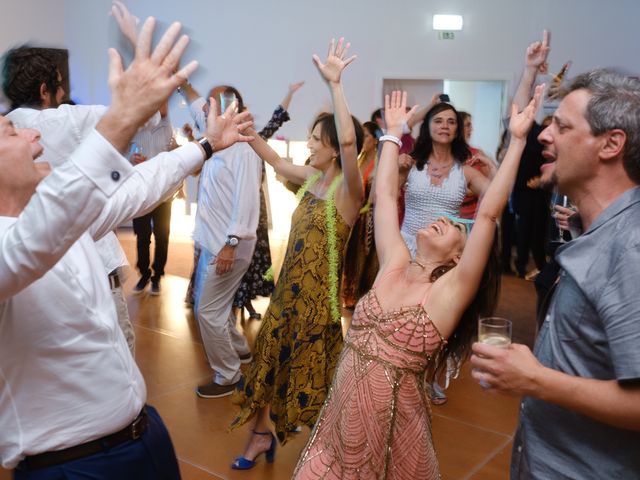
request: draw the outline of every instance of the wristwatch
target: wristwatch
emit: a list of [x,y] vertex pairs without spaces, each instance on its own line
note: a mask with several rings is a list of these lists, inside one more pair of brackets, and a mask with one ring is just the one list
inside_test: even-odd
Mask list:
[[231,235],[229,235],[226,240],[225,243],[225,245],[233,247],[236,247],[239,243],[239,238],[235,236]]
[[213,154],[213,147],[206,137],[203,137],[197,140],[197,141],[205,151],[205,160],[208,160]]

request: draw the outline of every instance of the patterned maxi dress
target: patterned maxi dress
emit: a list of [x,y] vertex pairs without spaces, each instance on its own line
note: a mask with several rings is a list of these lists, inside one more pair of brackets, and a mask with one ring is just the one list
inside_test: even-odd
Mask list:
[[374,286],[358,303],[326,404],[296,467],[294,479],[309,479],[439,479],[439,469],[432,441],[429,399],[423,384],[426,372],[432,368],[436,357],[446,342],[431,321],[423,306],[425,302],[393,311],[383,311]]
[[[232,428],[244,424],[262,407],[270,405],[278,439],[284,444],[293,428],[299,425],[313,427],[326,397],[342,347],[341,324],[333,320],[330,312],[327,251],[326,202],[307,192],[292,216],[292,225],[283,267],[257,337],[254,352],[254,360],[233,397],[233,402],[241,406],[241,411],[232,424]],[[350,232],[350,228],[336,212],[336,244],[340,260]]]

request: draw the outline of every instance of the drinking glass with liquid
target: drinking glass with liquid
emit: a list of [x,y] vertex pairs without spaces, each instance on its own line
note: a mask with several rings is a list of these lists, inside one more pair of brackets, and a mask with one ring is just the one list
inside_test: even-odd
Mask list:
[[557,234],[557,238],[551,238],[548,240],[552,243],[560,244],[565,243],[569,240],[571,240],[571,234],[566,230],[560,227],[557,220],[557,215],[556,206],[560,206],[568,209],[572,209],[574,208],[567,196],[561,194],[556,190],[554,190],[550,203],[551,215],[554,219],[556,223]]
[[[219,98],[220,102],[221,114],[225,114],[224,113],[230,105],[237,101],[235,93],[229,91],[225,91],[221,93]],[[235,109],[237,113],[237,102]]]
[[480,318],[478,326],[478,342],[503,348],[507,348],[511,344],[512,332],[512,322],[508,319],[497,317],[489,317],[485,318]]

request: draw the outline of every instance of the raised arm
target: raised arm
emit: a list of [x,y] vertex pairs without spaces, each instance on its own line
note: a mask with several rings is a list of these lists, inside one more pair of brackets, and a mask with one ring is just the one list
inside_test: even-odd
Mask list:
[[304,85],[304,81],[303,81],[292,84],[289,85],[288,91],[282,101],[274,111],[270,119],[259,133],[260,136],[266,140],[272,137],[275,133],[282,125],[284,123],[290,120],[288,110],[294,93]]
[[111,9],[111,14],[114,18],[122,34],[129,42],[134,49],[137,43],[138,37],[138,31],[139,19],[130,12],[123,2],[116,0],[114,0]]
[[441,101],[440,100],[441,93],[434,93],[430,101],[427,105],[423,107],[419,107],[415,114],[407,122],[408,127],[411,129],[420,122],[424,120],[428,111]]
[[513,99],[513,103],[517,106],[518,111],[522,111],[528,105],[532,95],[532,90],[538,73],[546,73],[548,69],[547,63],[547,59],[550,48],[550,36],[548,31],[544,29],[542,41],[537,41],[533,43],[527,48],[525,58],[525,65],[521,79]]
[[491,250],[494,238],[496,225],[506,204],[515,180],[520,160],[526,141],[527,134],[533,124],[537,110],[540,106],[544,85],[536,86],[534,97],[525,109],[521,113],[515,104],[512,105],[510,123],[511,142],[503,161],[494,178],[490,184],[480,204],[474,225],[458,264],[456,268],[452,269],[447,278],[446,295],[442,296],[442,301],[446,302],[455,299],[448,308],[457,309],[459,315],[465,310],[475,295]]
[[317,172],[317,170],[308,166],[295,165],[280,157],[269,145],[266,140],[259,135],[253,128],[244,131],[245,134],[253,136],[254,140],[250,144],[253,149],[261,159],[273,167],[277,174],[298,185],[302,185],[308,178]]
[[286,111],[288,111],[292,99],[294,94],[304,85],[305,81],[301,81],[289,85],[287,93],[279,105]]
[[336,195],[342,195],[343,205],[347,206],[343,214],[354,219],[361,206],[364,194],[362,179],[357,162],[358,153],[357,148],[356,134],[353,121],[347,105],[341,81],[342,72],[357,56],[346,57],[350,43],[344,43],[344,39],[340,38],[336,45],[335,39],[331,40],[327,57],[324,64],[317,55],[313,55],[313,60],[321,76],[327,84],[331,94],[340,149],[343,177],[341,189]]
[[188,104],[192,104],[195,101],[202,97],[197,90],[188,82],[186,82],[179,87],[180,94],[184,97]]
[[118,152],[124,151],[135,132],[160,106],[170,94],[197,66],[194,61],[177,73],[173,73],[188,42],[188,37],[184,36],[176,41],[180,28],[180,24],[172,24],[152,53],[151,42],[155,21],[148,18],[142,29],[133,62],[124,71],[121,58],[115,50],[110,50],[109,86],[112,92],[112,105],[98,123],[96,129],[76,151],[68,162],[56,169],[42,181],[13,225],[5,231],[0,248],[0,301],[10,297],[46,273],[90,226],[103,209],[109,198],[114,195],[133,169]]
[[[98,217],[91,226],[90,231],[94,239],[98,239],[122,223],[151,211],[156,205],[170,196],[181,184],[185,177],[200,169],[207,154],[198,142],[188,142],[190,143],[171,151],[161,153],[155,157],[136,166],[133,173],[109,200]],[[224,115],[218,116],[215,106],[210,110],[205,135],[214,152],[225,149],[237,142],[252,141],[252,137],[239,134],[252,125],[250,112],[235,113],[231,104]],[[215,100],[211,99],[213,105]]]
[[[398,191],[398,167],[399,145],[392,141],[384,141],[377,169],[375,184],[376,201],[374,211],[375,239],[381,272],[398,265],[406,264],[410,259],[410,254],[400,233],[397,205]],[[402,125],[416,112],[417,106],[414,106],[410,112],[406,113],[406,106],[407,92],[394,91],[390,96],[385,94],[385,118],[388,135],[399,139],[402,134]]]

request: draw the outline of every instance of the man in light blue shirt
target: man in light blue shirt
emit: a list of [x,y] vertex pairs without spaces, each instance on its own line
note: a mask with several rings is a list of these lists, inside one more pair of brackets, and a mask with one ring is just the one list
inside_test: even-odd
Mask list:
[[549,127],[539,135],[545,159],[556,162],[555,175],[559,189],[567,194],[578,208],[585,228],[584,235],[557,249],[557,260],[562,269],[558,286],[532,354],[526,346],[514,344],[504,349],[476,343],[473,347],[474,376],[483,386],[511,395],[523,395],[518,429],[514,442],[511,470],[512,479],[591,478],[637,478],[640,469],[640,301],[640,79],[607,70],[596,70],[574,78]]

